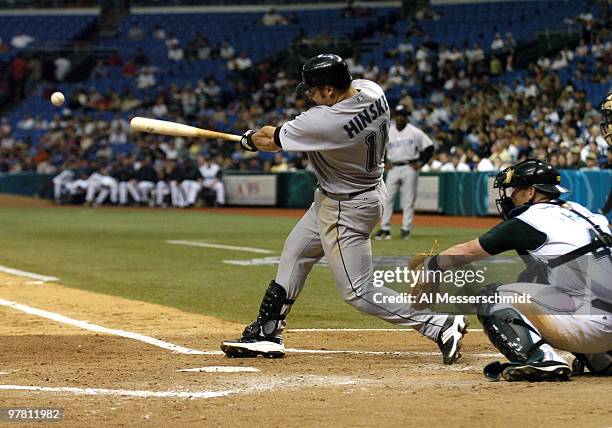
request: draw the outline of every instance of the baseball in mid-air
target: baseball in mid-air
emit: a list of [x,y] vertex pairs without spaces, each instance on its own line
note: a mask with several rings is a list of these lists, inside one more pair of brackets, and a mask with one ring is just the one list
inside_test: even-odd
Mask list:
[[60,106],[64,104],[65,98],[64,94],[61,92],[54,92],[51,96],[50,101],[51,99],[51,103],[55,106]]

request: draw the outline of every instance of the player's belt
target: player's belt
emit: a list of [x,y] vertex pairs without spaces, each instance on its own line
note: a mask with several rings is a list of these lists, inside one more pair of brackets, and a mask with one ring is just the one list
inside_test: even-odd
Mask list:
[[346,200],[352,199],[353,198],[364,193],[374,190],[379,185],[376,185],[364,190],[356,192],[344,194],[330,193],[325,190],[319,185],[317,186],[321,193],[330,198],[341,201]]
[[418,162],[418,159],[414,160],[401,162],[392,162],[392,166],[397,167],[395,166],[400,166],[411,165]]

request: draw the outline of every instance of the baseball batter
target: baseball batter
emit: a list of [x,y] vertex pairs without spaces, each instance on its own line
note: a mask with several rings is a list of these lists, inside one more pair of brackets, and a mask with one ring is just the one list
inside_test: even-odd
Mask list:
[[577,358],[575,366],[579,373],[586,366],[594,374],[612,374],[612,237],[605,217],[591,212],[577,203],[560,201],[558,197],[567,190],[559,185],[561,177],[558,171],[547,162],[530,159],[502,171],[497,175],[494,186],[499,189],[498,207],[505,221],[478,238],[453,247],[425,262],[429,269],[442,271],[515,249],[526,263],[526,268],[512,284],[491,283],[481,292],[487,296],[531,296],[528,303],[489,303],[478,306],[478,316],[489,339],[509,361],[504,363],[495,362],[485,366],[485,375],[491,380],[497,380],[501,377],[509,381],[569,380],[571,369],[567,362],[554,348],[574,353]]
[[[306,151],[318,180],[314,203],[292,230],[285,243],[276,277],[269,285],[264,295],[257,319],[245,329],[240,339],[222,342],[221,348],[228,357],[250,357],[255,356],[282,357],[285,352],[282,336],[286,315],[304,287],[307,276],[316,262],[325,256],[338,291],[346,302],[361,311],[401,326],[411,326],[439,344],[445,364],[451,364],[458,358],[462,338],[467,326],[467,319],[463,316],[419,314],[407,303],[400,303],[399,293],[386,287],[374,287],[370,233],[380,219],[386,192],[382,178],[385,149],[388,141],[389,107],[381,86],[367,80],[353,80],[343,59],[335,55],[323,54],[309,59],[302,69],[303,81],[298,87],[317,105],[279,127],[266,126],[256,132],[248,130],[240,142],[245,151]],[[381,295],[389,297],[381,303]]]

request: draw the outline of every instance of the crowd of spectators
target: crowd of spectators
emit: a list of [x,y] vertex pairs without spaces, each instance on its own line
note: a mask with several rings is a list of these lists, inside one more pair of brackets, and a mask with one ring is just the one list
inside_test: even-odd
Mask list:
[[[547,159],[560,168],[611,168],[612,155],[599,132],[599,113],[583,91],[571,82],[583,81],[612,84],[612,47],[609,15],[600,23],[586,10],[578,19],[583,25],[582,40],[575,49],[565,48],[550,57],[543,57],[528,65],[526,73],[509,82],[503,77],[515,71],[514,58],[515,41],[511,33],[497,35],[485,49],[478,45],[449,46],[439,45],[426,37],[422,45],[412,46],[411,37],[419,33],[419,20],[440,18],[433,13],[421,13],[395,48],[387,53],[397,59],[389,69],[373,63],[363,63],[358,55],[347,59],[354,77],[375,80],[387,91],[400,89],[397,101],[411,111],[410,122],[420,127],[436,142],[437,152],[425,167],[425,171],[488,171],[501,169],[513,162],[529,157]],[[228,42],[211,46],[203,35],[198,35],[184,47],[162,28],[156,28],[152,35],[168,46],[168,56],[178,62],[212,57],[225,59],[235,93],[229,98],[214,77],[208,74],[192,84],[159,86],[155,76],[156,70],[143,51],[126,60],[117,57],[97,64],[91,75],[101,77],[118,71],[133,79],[139,89],[156,88],[155,97],[138,97],[128,89],[81,88],[68,95],[67,108],[50,121],[26,116],[15,126],[21,130],[40,130],[42,135],[38,144],[14,137],[11,124],[4,118],[0,124],[0,172],[16,172],[30,170],[47,173],[57,173],[76,163],[96,161],[99,168],[111,165],[118,159],[127,159],[136,167],[147,158],[159,174],[171,163],[203,155],[214,160],[223,169],[281,172],[310,168],[306,156],[300,153],[256,154],[241,152],[235,144],[225,142],[172,138],[130,133],[126,117],[139,115],[186,123],[205,128],[237,133],[267,125],[277,125],[291,119],[308,107],[307,101],[295,94],[296,78],[266,62],[255,64],[243,54],[237,54]],[[100,112],[114,112],[113,120],[102,120]],[[285,25],[278,17],[268,19],[274,25]],[[146,36],[135,30],[127,36],[133,38]],[[568,80],[561,77],[562,70],[572,70]],[[384,27],[382,31],[392,36],[393,28]],[[268,15],[278,15],[272,9]]]

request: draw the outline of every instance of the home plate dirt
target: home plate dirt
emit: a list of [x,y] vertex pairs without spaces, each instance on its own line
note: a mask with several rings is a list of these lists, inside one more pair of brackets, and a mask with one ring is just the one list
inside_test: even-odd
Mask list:
[[296,350],[282,359],[227,359],[218,352],[221,340],[240,335],[242,325],[151,304],[95,294],[50,283],[42,285],[30,284],[28,279],[0,273],[0,298],[102,327],[129,332],[199,351],[205,354],[183,354],[135,339],[97,332],[20,311],[8,306],[0,306],[0,407],[60,407],[64,409],[63,426],[132,426],[148,422],[156,426],[169,423],[199,426],[290,426],[298,421],[301,426],[420,426],[435,422],[436,426],[474,426],[483,421],[483,425],[508,426],[612,426],[612,383],[609,378],[581,377],[566,383],[489,383],[482,376],[482,366],[498,357],[482,333],[473,331],[466,336],[461,360],[453,366],[443,366],[435,344],[414,333],[387,331],[300,331],[287,333],[286,346]]

